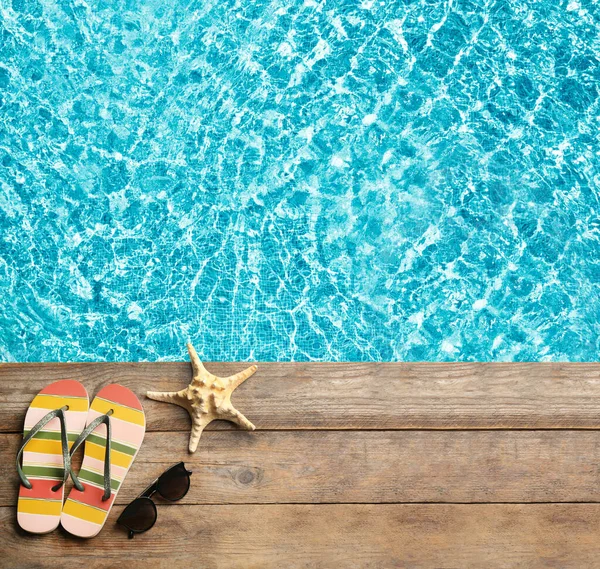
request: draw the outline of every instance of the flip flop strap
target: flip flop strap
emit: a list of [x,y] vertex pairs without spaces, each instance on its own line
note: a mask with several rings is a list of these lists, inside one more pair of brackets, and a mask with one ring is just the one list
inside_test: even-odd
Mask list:
[[[89,424],[82,432],[76,440],[71,448],[71,457],[77,449],[92,432],[101,424],[106,424],[106,436],[104,466],[104,494],[101,501],[107,501],[111,495],[111,473],[110,464],[111,442],[111,426],[110,417],[114,411],[111,410],[107,413],[98,417]],[[83,493],[84,487],[71,468],[70,473],[75,487]]]
[[22,455],[25,447],[31,439],[53,419],[58,417],[61,425],[61,438],[63,461],[63,480],[53,487],[51,491],[57,491],[65,482],[71,469],[70,466],[71,458],[69,454],[68,440],[65,416],[65,412],[69,407],[66,405],[58,409],[51,411],[44,416],[28,433],[24,438],[22,445],[17,454],[16,464],[19,477],[22,485],[28,489],[32,489],[32,485],[26,476],[21,466],[20,461]]

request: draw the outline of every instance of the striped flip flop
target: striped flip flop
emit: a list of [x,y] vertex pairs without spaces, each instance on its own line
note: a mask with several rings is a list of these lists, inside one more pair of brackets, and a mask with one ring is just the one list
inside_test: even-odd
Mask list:
[[62,509],[61,522],[64,529],[77,536],[90,538],[98,534],[104,525],[122,483],[142,443],[145,432],[145,416],[141,403],[132,391],[118,384],[105,386],[92,401],[88,415],[86,427],[74,443],[71,451],[72,455],[85,439],[84,458],[78,476],[71,470],[74,486]]
[[[61,380],[48,385],[33,399],[25,416],[23,444],[17,455],[17,470],[21,481],[17,509],[17,521],[21,528],[31,533],[46,533],[55,529],[60,522],[64,491],[64,483],[70,471],[70,462],[69,449],[85,427],[89,405],[87,391],[80,382],[72,380]],[[21,454],[24,460],[21,468],[20,461]]]

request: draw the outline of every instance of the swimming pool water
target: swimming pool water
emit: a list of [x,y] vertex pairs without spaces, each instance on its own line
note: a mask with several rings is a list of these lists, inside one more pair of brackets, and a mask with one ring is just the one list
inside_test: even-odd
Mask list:
[[186,358],[184,342],[190,338],[204,360],[597,360],[600,346],[600,145],[600,8],[593,1],[334,1],[47,0],[0,0],[0,361],[177,360]]

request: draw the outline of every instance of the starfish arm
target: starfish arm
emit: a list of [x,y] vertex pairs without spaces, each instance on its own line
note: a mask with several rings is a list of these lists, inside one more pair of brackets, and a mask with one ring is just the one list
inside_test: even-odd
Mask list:
[[185,403],[187,400],[186,394],[186,390],[174,392],[160,392],[148,391],[146,394],[147,397],[154,400],[164,402],[173,403],[183,407],[187,407]]
[[202,433],[205,427],[211,422],[212,418],[206,415],[192,415],[192,425],[189,442],[189,452],[194,453],[197,449]]
[[246,369],[230,377],[226,378],[227,384],[227,388],[232,391],[240,385],[250,377],[256,372],[258,368],[255,364]]
[[218,418],[227,420],[232,422],[245,429],[250,430],[255,430],[256,427],[242,414],[238,411],[232,406],[230,406],[219,409],[219,416]]
[[198,356],[197,352],[191,343],[188,343],[187,346],[193,370],[193,374],[194,378],[198,377],[203,378],[210,376],[207,370],[206,370]]

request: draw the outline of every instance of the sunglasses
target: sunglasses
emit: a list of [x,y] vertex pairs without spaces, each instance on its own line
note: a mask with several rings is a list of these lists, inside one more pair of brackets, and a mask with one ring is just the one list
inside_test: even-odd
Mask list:
[[184,463],[180,462],[170,468],[158,477],[150,486],[128,505],[118,518],[117,523],[129,530],[129,538],[132,539],[136,533],[144,533],[153,527],[157,518],[157,507],[151,498],[156,492],[165,499],[173,502],[181,499],[189,492],[191,471],[186,470]]

